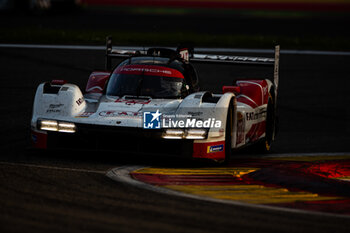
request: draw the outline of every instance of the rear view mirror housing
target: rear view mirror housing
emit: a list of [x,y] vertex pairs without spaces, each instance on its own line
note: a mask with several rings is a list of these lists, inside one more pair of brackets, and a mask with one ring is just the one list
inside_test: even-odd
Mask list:
[[235,94],[240,94],[240,87],[238,86],[224,86],[222,87],[223,93],[231,92]]

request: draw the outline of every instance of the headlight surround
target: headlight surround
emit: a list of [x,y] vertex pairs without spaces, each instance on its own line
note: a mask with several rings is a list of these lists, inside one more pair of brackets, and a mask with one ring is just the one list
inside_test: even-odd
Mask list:
[[75,133],[76,131],[76,127],[74,123],[61,121],[51,120],[45,119],[42,119],[38,120],[38,128],[41,130],[48,131],[52,131],[68,133]]
[[205,139],[207,138],[208,130],[206,129],[167,129],[163,132],[162,137],[162,138],[167,139],[191,139],[196,140]]

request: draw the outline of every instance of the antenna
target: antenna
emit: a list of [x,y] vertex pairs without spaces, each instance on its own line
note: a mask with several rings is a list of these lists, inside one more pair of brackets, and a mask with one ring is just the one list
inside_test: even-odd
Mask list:
[[112,53],[112,35],[111,37],[110,35],[106,37],[106,59],[105,68],[106,70],[110,70],[112,65],[111,64],[111,59],[109,55],[110,54]]

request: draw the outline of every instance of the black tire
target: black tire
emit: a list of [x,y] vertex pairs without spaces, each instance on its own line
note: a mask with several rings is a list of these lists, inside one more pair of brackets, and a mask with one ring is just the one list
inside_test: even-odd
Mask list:
[[274,100],[271,94],[269,92],[269,96],[267,108],[266,124],[266,128],[265,130],[266,134],[264,139],[258,142],[257,147],[258,151],[264,153],[266,153],[270,151],[272,142],[273,142],[273,137],[275,132],[276,126],[276,118],[275,113]]
[[227,114],[227,115],[225,131],[225,157],[224,164],[228,164],[230,160],[230,158],[232,154],[232,135],[233,133],[232,128],[233,112],[233,104],[231,99],[228,109]]

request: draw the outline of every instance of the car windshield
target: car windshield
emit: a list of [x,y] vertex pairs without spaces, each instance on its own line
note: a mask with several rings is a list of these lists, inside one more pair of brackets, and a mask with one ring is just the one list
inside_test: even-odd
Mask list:
[[109,81],[107,88],[107,95],[122,97],[126,95],[137,96],[148,96],[154,98],[181,98],[184,85],[184,78],[181,72],[171,68],[151,65],[124,65],[126,66],[119,67],[114,71]]

